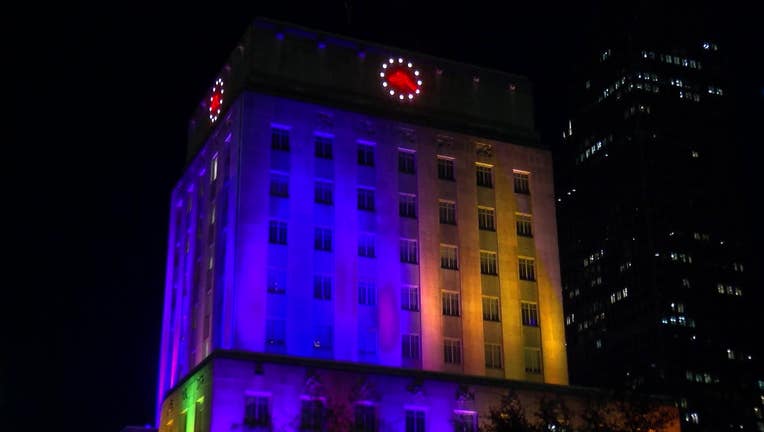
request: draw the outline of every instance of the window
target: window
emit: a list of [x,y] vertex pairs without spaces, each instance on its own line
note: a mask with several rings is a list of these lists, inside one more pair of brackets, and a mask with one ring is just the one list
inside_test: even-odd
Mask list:
[[485,344],[485,362],[487,368],[500,369],[502,368],[502,363],[501,346],[498,344]]
[[366,144],[358,144],[357,152],[358,160],[358,164],[364,166],[374,166],[374,146]]
[[527,258],[519,258],[519,277],[521,280],[534,281],[536,280],[534,264],[534,260]]
[[398,154],[398,169],[400,173],[411,174],[415,174],[415,152],[406,150],[399,149]]
[[401,193],[399,196],[399,215],[402,217],[412,218],[416,219],[416,196],[411,194],[407,194]]
[[499,297],[482,296],[483,312],[483,319],[486,321],[500,321],[499,304]]
[[248,427],[265,427],[269,426],[271,421],[269,407],[269,398],[266,396],[247,396],[245,402],[244,425]]
[[332,288],[332,281],[331,277],[327,276],[319,275],[314,275],[314,298],[320,300],[331,300]]
[[328,159],[333,159],[333,147],[332,138],[327,136],[314,136],[315,156],[319,158]]
[[536,348],[524,348],[525,358],[525,372],[537,374],[541,373],[542,368],[541,365],[541,354],[540,349]]
[[442,291],[442,305],[443,315],[448,316],[460,316],[460,307],[459,294],[455,292]]
[[271,147],[273,150],[284,151],[290,151],[289,130],[278,128],[272,128],[272,136]]
[[270,195],[277,197],[289,197],[288,178],[286,175],[272,173],[270,177]]
[[455,203],[450,201],[439,200],[439,220],[441,224],[448,224],[455,225],[456,223]]
[[406,427],[405,432],[425,432],[425,412],[421,410],[406,409]]
[[300,424],[300,431],[322,431],[323,429],[325,414],[324,402],[319,399],[304,399],[301,401]]
[[357,189],[358,205],[358,209],[368,211],[375,211],[374,193],[374,189],[359,188]]
[[269,242],[275,244],[287,244],[287,222],[275,221],[271,220],[269,224]]
[[476,166],[477,180],[477,185],[482,187],[493,188],[492,167],[488,165],[483,165],[481,164]]
[[442,157],[438,157],[438,178],[440,179],[453,181],[455,179],[454,174],[454,160],[449,158]]
[[478,211],[479,230],[495,231],[495,212],[493,208],[479,207]]
[[418,262],[417,257],[417,241],[409,239],[401,239],[399,247],[400,247],[400,258],[401,262],[408,263],[416,264]]
[[275,294],[281,294],[285,293],[287,277],[286,270],[284,269],[269,268],[267,276],[267,292]]
[[517,234],[518,236],[529,237],[533,237],[532,231],[531,216],[524,214],[516,213],[516,222]]
[[314,329],[313,348],[317,350],[332,350],[333,344],[333,326],[316,326]]
[[354,407],[354,423],[353,432],[377,432],[376,410],[374,405],[356,404]]
[[362,257],[375,258],[375,234],[360,234],[358,242],[358,255]]
[[314,199],[316,203],[322,204],[333,205],[333,183],[325,181],[316,181],[314,185]]
[[270,320],[266,320],[266,342],[267,346],[284,346],[286,337],[286,326],[284,320]]
[[495,252],[485,251],[480,251],[480,264],[481,274],[494,275],[498,275],[497,268],[497,255]]
[[332,251],[332,232],[330,229],[320,228],[315,228],[314,235],[314,246],[316,250],[325,251]]
[[419,334],[403,334],[402,337],[402,357],[405,359],[413,359],[415,360],[419,359]]
[[453,339],[445,338],[444,341],[444,362],[448,364],[461,364],[461,341],[457,339]]
[[454,432],[478,432],[478,424],[477,413],[473,412],[457,411],[454,416]]
[[418,287],[412,286],[404,286],[401,291],[401,307],[403,310],[414,311],[419,311],[419,291]]
[[529,173],[517,171],[513,171],[514,177],[514,189],[515,193],[526,194],[530,194],[529,185]]
[[522,302],[522,324],[528,326],[539,327],[538,311],[537,303]]
[[440,244],[440,252],[441,268],[454,270],[458,269],[457,246],[444,245]]
[[376,305],[377,300],[376,287],[374,281],[360,281],[358,285],[358,298],[359,304],[363,305],[372,306]]

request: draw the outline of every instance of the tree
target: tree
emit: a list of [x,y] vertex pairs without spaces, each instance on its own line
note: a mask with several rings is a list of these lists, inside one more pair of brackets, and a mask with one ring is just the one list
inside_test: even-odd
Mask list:
[[483,423],[480,428],[481,432],[534,432],[534,429],[527,420],[524,410],[516,394],[513,390],[509,390],[506,394],[502,395],[499,406],[493,406],[489,408],[489,413],[487,422]]
[[539,402],[539,409],[536,414],[541,422],[534,427],[540,432],[564,432],[570,430],[571,424],[571,415],[570,411],[562,399],[557,396],[553,396],[543,395]]

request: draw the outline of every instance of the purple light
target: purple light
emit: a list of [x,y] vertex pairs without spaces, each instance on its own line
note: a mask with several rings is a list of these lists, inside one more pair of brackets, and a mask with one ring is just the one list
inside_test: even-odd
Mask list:
[[284,38],[284,33],[282,32],[277,32],[276,35],[275,35],[278,40],[283,40]]
[[321,49],[325,49],[326,47],[326,43],[322,41],[318,42],[318,48]]
[[361,50],[357,54],[360,59],[365,59],[366,55],[365,51]]

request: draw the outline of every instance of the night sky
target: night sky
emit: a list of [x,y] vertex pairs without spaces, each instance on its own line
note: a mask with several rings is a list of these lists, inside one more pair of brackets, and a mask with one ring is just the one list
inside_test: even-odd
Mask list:
[[[4,343],[0,369],[0,418],[38,430],[54,425],[59,430],[118,432],[123,425],[153,423],[170,193],[184,166],[187,121],[253,17],[262,16],[529,76],[535,87],[537,127],[544,145],[555,147],[565,120],[566,89],[597,7],[592,1],[560,3],[496,2],[499,6],[472,1],[449,7],[443,2],[414,6],[398,1],[374,3],[353,1],[349,22],[346,1],[297,2],[282,0],[275,6],[239,6],[217,2],[204,7],[186,5],[178,8],[137,3],[25,7],[26,11],[7,16],[3,33],[13,61],[4,62],[5,88],[11,88],[10,119],[12,140],[6,140],[5,172],[9,180],[3,208],[11,241],[2,304],[9,342]],[[762,16],[748,6],[696,2],[687,7],[707,7],[719,32],[719,45],[728,57],[736,121],[730,144],[738,148],[742,196],[747,198],[747,212],[737,220],[755,227],[750,244],[762,242],[762,221],[760,178],[764,88]],[[755,250],[748,268],[762,267],[762,251]]]

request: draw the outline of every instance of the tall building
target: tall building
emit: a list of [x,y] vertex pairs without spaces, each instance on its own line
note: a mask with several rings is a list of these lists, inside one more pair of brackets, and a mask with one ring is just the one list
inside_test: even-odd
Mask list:
[[265,20],[257,20],[247,31],[190,121],[188,168],[172,193],[158,400],[158,426],[161,431],[300,430],[348,430],[377,431],[476,431],[478,416],[511,387],[527,401],[567,397],[572,405],[593,391],[568,387],[550,151],[540,148],[534,131],[530,84],[522,77]]
[[672,396],[682,411],[683,430],[764,430],[761,420],[764,397],[764,378],[757,354],[761,341],[750,334],[756,320],[754,287],[745,285],[748,268],[741,243],[745,235],[736,215],[740,210],[735,182],[733,145],[728,120],[729,89],[724,76],[723,45],[703,31],[699,17],[664,9],[671,7],[652,4],[626,20],[604,13],[597,53],[586,59],[575,84],[570,120],[563,131],[564,147],[559,155],[557,200],[567,340],[572,383],[607,387],[627,386]]

